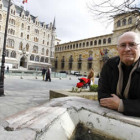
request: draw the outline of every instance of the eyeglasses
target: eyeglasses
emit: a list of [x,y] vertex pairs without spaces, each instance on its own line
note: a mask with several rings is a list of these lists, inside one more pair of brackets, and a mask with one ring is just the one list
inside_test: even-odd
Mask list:
[[137,49],[139,44],[135,43],[136,42],[131,42],[129,43],[120,43],[122,44],[118,45],[119,49],[123,49],[122,50],[126,48],[128,45],[129,49]]

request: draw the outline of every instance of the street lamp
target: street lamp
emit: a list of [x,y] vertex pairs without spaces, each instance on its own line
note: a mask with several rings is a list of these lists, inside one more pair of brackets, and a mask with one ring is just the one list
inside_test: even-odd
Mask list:
[[1,66],[0,79],[0,96],[4,96],[4,79],[5,65],[5,59],[6,45],[7,33],[8,25],[9,15],[11,3],[11,0],[9,0],[7,14],[6,22],[5,31],[4,37],[3,50],[2,58],[1,62]]

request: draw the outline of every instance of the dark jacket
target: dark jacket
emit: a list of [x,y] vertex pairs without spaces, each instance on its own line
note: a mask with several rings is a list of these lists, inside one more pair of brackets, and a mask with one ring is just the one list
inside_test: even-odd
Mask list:
[[[116,57],[109,59],[104,65],[101,72],[98,84],[98,100],[100,101],[101,98],[104,98],[111,97],[111,94],[116,94],[117,82],[118,82],[119,74],[118,66],[120,59],[119,57]],[[128,95],[128,99],[124,99],[122,95],[122,97],[120,97],[123,101],[124,106],[124,110],[123,114],[125,115],[136,116],[140,116],[140,61],[139,59],[139,64],[137,69],[133,72],[131,79],[131,81]]]
[[45,75],[46,71],[46,69],[44,67],[42,70],[42,75]]

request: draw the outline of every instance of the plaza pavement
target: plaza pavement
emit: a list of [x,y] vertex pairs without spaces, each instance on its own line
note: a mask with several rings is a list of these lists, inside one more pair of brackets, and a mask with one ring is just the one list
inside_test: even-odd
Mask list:
[[[67,78],[62,78],[61,80],[58,78],[52,78],[52,82],[48,82],[42,81],[42,77],[38,77],[38,79],[32,76],[26,76],[21,79],[20,76],[6,76],[5,79],[4,84],[5,88],[5,96],[1,97],[0,98],[0,120],[1,120],[15,114],[32,107],[40,105],[44,103],[49,102],[49,90],[52,89],[72,89],[72,87],[75,87],[77,82],[79,82],[78,77],[71,75],[69,76],[68,74]],[[95,79],[95,84],[97,84],[97,79]],[[71,81],[70,79],[71,77]]]

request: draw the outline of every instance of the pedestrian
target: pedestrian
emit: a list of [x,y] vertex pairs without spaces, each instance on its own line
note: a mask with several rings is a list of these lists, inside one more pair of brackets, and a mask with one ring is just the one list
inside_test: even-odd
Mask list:
[[131,31],[132,32],[126,32],[122,35],[119,37],[118,41],[117,48],[119,55],[119,56],[108,59],[105,63],[102,69],[99,80],[98,85],[98,99],[100,103],[101,106],[111,109],[115,110],[124,114],[124,115],[135,116],[139,116],[140,118],[140,38],[139,34],[136,33]]
[[43,67],[42,72],[43,80],[44,82],[45,72],[46,74],[46,69]]
[[88,83],[89,85],[93,85],[94,83],[94,69],[92,67],[88,75],[87,80],[88,78]]
[[51,81],[51,68],[48,66],[46,73],[46,80],[44,81],[48,81],[48,78],[50,83]]
[[9,73],[9,66],[7,66],[7,73]]

